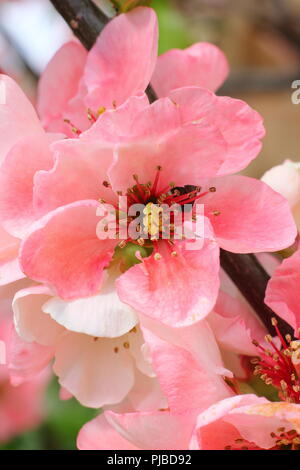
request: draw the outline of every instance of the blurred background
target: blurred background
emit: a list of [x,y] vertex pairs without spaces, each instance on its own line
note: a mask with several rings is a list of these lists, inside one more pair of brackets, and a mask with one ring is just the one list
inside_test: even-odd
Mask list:
[[[291,100],[293,82],[300,79],[300,0],[153,0],[152,4],[158,14],[160,26],[160,54],[171,48],[184,48],[198,41],[209,41],[218,45],[228,57],[231,67],[231,75],[219,93],[245,100],[264,117],[267,133],[261,155],[243,173],[259,178],[266,170],[288,158],[300,162],[300,105],[293,104]],[[54,53],[71,35],[67,26],[54,9],[49,0],[0,0],[0,71],[8,74],[15,78],[34,102],[36,91],[36,84],[39,76]],[[45,401],[45,421],[39,428],[16,437],[12,441],[0,445],[0,449],[74,449],[76,436],[80,426],[93,417],[97,412],[82,407],[73,399],[64,402],[58,399],[58,385],[53,381],[50,386]],[[107,0],[93,0],[103,6]]]

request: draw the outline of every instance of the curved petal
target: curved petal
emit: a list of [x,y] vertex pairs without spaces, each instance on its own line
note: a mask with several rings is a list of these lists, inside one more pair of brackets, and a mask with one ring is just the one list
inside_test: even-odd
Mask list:
[[44,134],[43,130],[33,107],[30,102],[15,82],[9,77],[4,75],[0,75],[0,133],[1,137],[0,148],[0,163],[7,153],[19,140],[32,135],[38,136]]
[[23,238],[34,220],[42,215],[40,211],[36,211],[33,205],[33,188],[34,176],[37,171],[42,169],[46,170],[51,168],[53,164],[53,158],[49,147],[51,140],[57,138],[54,136],[44,136],[34,135],[21,140],[12,148],[3,161],[0,170],[0,215],[4,228],[13,235],[19,238]]
[[70,41],[61,47],[48,64],[39,81],[37,109],[41,117],[44,127],[52,131],[64,132],[65,128],[65,124],[62,119],[66,117],[64,114],[69,102],[77,93],[87,57],[87,53],[84,47],[78,41]]
[[258,319],[254,313],[242,298],[234,298],[224,292],[220,291],[218,299],[213,312],[208,316],[208,320],[213,330],[217,340],[221,347],[233,353],[254,356],[257,354],[257,349],[252,342],[255,338],[260,344],[265,343],[264,339],[267,332],[265,328]]
[[110,338],[96,338],[83,334],[67,332],[57,346],[56,351],[56,357],[54,365],[54,372],[59,376],[59,383],[80,401],[84,406],[96,408],[121,402],[126,396],[134,384],[134,371],[132,358],[128,351],[123,345],[124,339],[120,338],[108,339]]
[[162,340],[148,330],[144,330],[144,334],[146,341],[149,346],[151,355],[152,365],[156,373],[162,389],[167,398],[171,412],[181,414],[186,413],[197,414],[219,400],[232,395],[232,393],[222,378],[214,373],[206,367],[205,361],[202,362],[201,356],[195,359],[189,351],[170,344]]
[[0,286],[16,281],[25,277],[20,268],[18,258],[18,254],[19,250],[20,240],[12,236],[8,233],[0,225]]
[[42,310],[42,306],[48,300],[51,295],[51,291],[46,286],[32,286],[18,291],[14,297],[12,305],[14,316],[14,321],[16,329],[21,338],[29,342],[34,341],[42,345],[49,346],[54,346],[60,336],[64,332],[64,328],[50,318]]
[[96,235],[96,228],[99,218],[96,214],[98,203],[94,201],[81,201],[55,210],[41,220],[35,231],[33,231],[23,243],[21,250],[20,260],[23,271],[32,279],[51,285],[56,293],[63,299],[71,299],[88,296],[97,293],[103,278],[103,270],[110,262],[115,246],[115,240],[99,240]]
[[77,446],[79,450],[138,450],[138,448],[122,437],[108,422],[103,412],[101,415],[84,425],[79,432],[77,439]]
[[77,201],[88,199],[93,199],[97,200],[101,197],[109,202],[115,198],[111,190],[103,186],[103,182],[107,180],[107,171],[113,160],[113,152],[109,148],[105,148],[100,142],[94,141],[82,141],[79,139],[68,139],[53,144],[52,149],[55,155],[55,163],[53,167],[50,171],[40,171],[35,175],[34,196],[34,206],[37,211],[45,213],[64,205]]
[[219,270],[219,251],[215,242],[206,240],[202,249],[193,251],[186,250],[180,243],[175,243],[176,256],[172,255],[169,249],[164,252],[161,259],[155,259],[154,255],[143,260],[142,264],[137,264],[122,275],[116,282],[118,292],[122,301],[131,305],[134,309],[171,326],[186,326],[194,323],[205,317],[213,307],[216,300],[219,284],[218,274]]
[[121,336],[129,331],[139,322],[136,313],[129,307],[121,302],[115,290],[112,282],[104,285],[99,294],[87,298],[77,299],[67,302],[57,297],[52,298],[45,303],[42,308],[44,312],[49,314],[54,321],[68,329],[66,330],[87,334],[96,337],[105,337],[112,338]]
[[205,120],[187,123],[183,122],[177,105],[167,98],[159,100],[139,113],[132,125],[134,131],[126,141],[120,142],[115,151],[116,159],[109,171],[110,180],[114,189],[125,191],[134,184],[133,175],[137,174],[141,183],[153,182],[159,165],[162,169],[160,174],[159,189],[164,189],[172,180],[176,185],[193,184],[198,185],[200,178],[216,176],[226,158],[227,152],[227,145],[221,133],[216,127]]
[[109,411],[104,412],[107,420],[125,439],[132,443],[140,449],[145,450],[182,450],[187,449],[191,431],[191,426],[186,424],[187,420],[186,415],[173,415],[167,411],[145,412],[140,412],[119,414]]
[[101,107],[112,108],[120,105],[130,97],[144,91],[149,83],[156,63],[157,47],[157,20],[155,12],[149,8],[139,7],[128,13],[122,14],[113,19],[103,30],[88,56],[84,77],[88,92],[86,102],[89,107],[96,111]]
[[185,123],[206,121],[217,128],[221,133],[228,146],[228,151],[224,162],[218,172],[218,176],[237,172],[245,168],[260,152],[262,145],[261,140],[265,134],[262,117],[247,104],[243,101],[226,97],[220,97],[206,89],[191,87],[176,90],[170,93],[170,97],[178,106],[183,122]]
[[299,296],[300,276],[300,249],[294,255],[289,258],[285,259],[282,263],[276,270],[268,284],[266,292],[265,303],[297,331],[300,326]]
[[152,80],[152,84],[159,97],[167,96],[171,90],[178,88],[192,86],[199,86],[215,91],[221,86],[227,77],[229,72],[229,66],[226,58],[222,51],[214,45],[206,42],[200,42],[184,50],[175,49],[167,51],[158,58],[157,65]]
[[275,191],[282,195],[288,200],[291,207],[293,208],[299,204],[300,198],[300,167],[299,163],[286,159],[282,164],[275,166],[263,174],[261,180],[267,184]]
[[[209,187],[213,186],[217,189],[214,193],[210,193],[201,200],[204,204],[206,216],[210,218],[216,238],[223,249],[236,253],[251,253],[267,251],[278,251],[291,245],[295,240],[297,233],[296,227],[287,201],[283,197],[276,193],[261,181],[243,176],[235,175],[211,180],[205,184]],[[220,214],[214,215],[216,210]]]
[[190,448],[194,450],[224,450],[227,446],[235,443],[235,440],[241,438],[241,435],[238,429],[227,420],[229,413],[236,408],[254,404],[260,404],[267,403],[267,400],[263,397],[258,397],[250,394],[248,395],[240,395],[224,399],[210,407],[198,416],[195,428],[191,441]]
[[16,387],[25,382],[35,380],[40,373],[45,369],[54,356],[54,349],[51,347],[34,343],[30,343],[23,341],[14,331],[12,336],[8,355],[9,361],[8,365],[11,383]]

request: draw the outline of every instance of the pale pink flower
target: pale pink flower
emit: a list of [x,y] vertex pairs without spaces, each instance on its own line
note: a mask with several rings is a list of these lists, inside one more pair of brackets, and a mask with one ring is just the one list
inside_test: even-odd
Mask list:
[[[236,252],[276,251],[294,242],[296,230],[286,201],[261,182],[241,176],[221,176],[248,163],[249,155],[260,148],[259,140],[263,132],[259,116],[244,104],[228,98],[217,98],[212,92],[199,88],[183,88],[171,93],[171,98],[163,98],[149,106],[143,96],[132,98],[118,109],[105,112],[89,130],[76,139],[71,139],[51,145],[57,161],[52,170],[35,173],[34,204],[42,213],[50,211],[24,243],[21,256],[22,269],[31,278],[51,285],[61,297],[69,299],[93,294],[99,287],[103,273],[113,256],[116,240],[100,240],[96,235],[96,226],[100,219],[96,215],[97,202],[101,197],[110,203],[116,203],[118,190],[128,195],[130,204],[139,198],[140,202],[148,203],[149,195],[146,185],[149,180],[153,199],[157,201],[162,193],[167,193],[167,202],[188,203],[195,200],[204,204],[206,220],[205,240],[202,250],[187,251],[183,243],[175,240],[172,250],[165,242],[157,241],[159,257],[151,256],[129,270],[118,279],[117,286],[121,299],[137,310],[170,324],[181,326],[201,319],[213,308],[218,290],[218,246]],[[194,196],[177,197],[172,192],[171,180],[176,186],[195,185]]]
[[[21,338],[29,345],[36,343],[43,349],[39,354],[39,363],[42,367],[54,358],[53,370],[58,377],[61,385],[67,392],[74,396],[85,406],[97,408],[122,402],[125,398],[135,408],[151,399],[157,402],[163,400],[155,376],[144,351],[144,340],[138,322],[138,316],[132,309],[121,302],[114,288],[114,279],[108,276],[100,292],[90,297],[82,298],[67,302],[57,297],[45,286],[31,286],[17,292],[13,302],[16,329]],[[35,373],[37,358],[33,355],[20,365],[14,356],[13,364],[19,374]]]
[[288,450],[298,450],[300,439],[300,404],[277,402],[270,402],[265,398],[252,395],[241,395],[225,399],[213,405],[198,416],[190,447],[194,450]]
[[300,163],[287,159],[281,164],[274,167],[269,170],[262,176],[262,180],[276,191],[287,199],[289,203],[298,228],[300,227]]

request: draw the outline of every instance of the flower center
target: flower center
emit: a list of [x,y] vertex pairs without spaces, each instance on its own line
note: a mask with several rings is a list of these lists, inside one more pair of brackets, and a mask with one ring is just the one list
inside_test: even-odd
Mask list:
[[254,374],[259,376],[266,384],[274,386],[279,392],[280,398],[284,401],[294,403],[300,403],[300,386],[299,373],[300,369],[299,365],[300,361],[300,342],[298,337],[296,341],[292,341],[291,335],[282,336],[277,324],[277,320],[273,317],[272,324],[275,328],[277,335],[281,343],[280,349],[276,346],[271,336],[267,335],[265,339],[270,345],[270,350],[259,345],[257,341],[252,341],[260,352],[260,357],[251,361],[255,366]]
[[[284,427],[278,428],[276,432],[272,432],[270,435],[274,440],[274,446],[268,450],[300,450],[300,437],[296,430],[292,430],[286,431]],[[225,447],[225,450],[266,450],[257,446],[255,443],[247,441],[242,438],[239,438],[234,441],[234,443]]]

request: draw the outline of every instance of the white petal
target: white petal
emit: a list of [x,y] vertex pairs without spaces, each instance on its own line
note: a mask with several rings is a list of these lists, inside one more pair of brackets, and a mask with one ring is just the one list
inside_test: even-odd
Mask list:
[[44,304],[42,308],[44,312],[49,314],[55,321],[70,331],[87,334],[96,337],[105,337],[112,338],[121,336],[131,330],[138,322],[138,318],[134,310],[122,303],[119,298],[114,288],[112,283],[104,287],[100,293],[94,296],[82,298],[67,302],[56,297],[49,300]]
[[59,376],[59,383],[80,401],[84,406],[96,408],[121,402],[125,397],[134,384],[134,364],[131,356],[124,344],[124,337],[115,339],[103,338],[95,338],[82,334],[68,332],[59,343],[56,352],[56,358],[54,366],[54,372]]
[[63,333],[64,329],[43,312],[41,308],[43,304],[49,297],[51,293],[45,286],[34,286],[18,291],[13,300],[14,321],[16,329],[21,338],[29,342],[35,341],[39,344],[49,346],[54,345],[59,337]]

